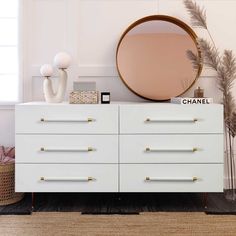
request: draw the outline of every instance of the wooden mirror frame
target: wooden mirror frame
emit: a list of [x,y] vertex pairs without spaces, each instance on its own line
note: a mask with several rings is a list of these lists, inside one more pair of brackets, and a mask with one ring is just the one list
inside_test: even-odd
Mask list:
[[[201,51],[199,47],[197,39],[198,39],[198,37],[191,27],[182,21],[174,17],[166,15],[152,15],[140,19],[135,22],[132,24],[125,30],[120,39],[116,50],[116,65],[118,73],[118,74],[120,78],[128,89],[138,96],[147,100],[154,101],[167,101],[170,99],[164,100],[155,100],[148,98],[145,97],[139,94],[129,87],[122,76],[118,66],[118,54],[121,43],[124,38],[132,29],[141,24],[146,22],[153,21],[164,21],[175,24],[187,32],[192,39],[197,48],[199,58],[203,58],[201,56]],[[183,95],[186,92],[192,87],[200,76],[203,66],[201,65],[200,64],[196,77],[190,86],[182,93],[177,96],[179,96]]]

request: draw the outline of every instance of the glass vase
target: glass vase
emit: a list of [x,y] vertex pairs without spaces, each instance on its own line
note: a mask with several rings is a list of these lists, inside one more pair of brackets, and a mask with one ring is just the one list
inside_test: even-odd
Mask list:
[[229,131],[225,133],[225,174],[226,180],[225,184],[224,195],[227,200],[231,202],[236,202],[236,169],[234,151],[234,138],[230,133]]

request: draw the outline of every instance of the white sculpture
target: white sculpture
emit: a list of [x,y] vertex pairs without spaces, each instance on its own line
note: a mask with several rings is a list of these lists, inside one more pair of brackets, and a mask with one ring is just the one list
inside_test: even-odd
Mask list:
[[67,74],[66,70],[69,66],[71,61],[71,57],[66,53],[62,52],[60,53],[59,53],[55,56],[54,61],[55,66],[59,69],[59,79],[58,88],[56,92],[53,91],[53,89],[52,82],[50,78],[53,74],[53,69],[51,65],[47,64],[43,65],[40,70],[41,74],[45,77],[43,85],[44,94],[46,102],[51,103],[61,103],[64,99],[66,90],[67,80]]

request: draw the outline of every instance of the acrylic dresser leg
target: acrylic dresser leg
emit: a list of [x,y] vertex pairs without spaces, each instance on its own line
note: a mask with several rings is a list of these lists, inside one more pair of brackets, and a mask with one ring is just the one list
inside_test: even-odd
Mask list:
[[31,196],[31,212],[35,211],[34,210],[34,208],[35,204],[34,206],[35,202],[35,195],[32,191]]
[[205,209],[207,208],[208,198],[208,193],[203,193],[203,205]]

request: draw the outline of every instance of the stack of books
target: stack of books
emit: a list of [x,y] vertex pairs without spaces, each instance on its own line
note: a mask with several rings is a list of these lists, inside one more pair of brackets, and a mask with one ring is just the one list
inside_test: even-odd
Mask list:
[[212,104],[213,102],[213,98],[197,98],[181,97],[173,97],[175,98],[171,98],[171,103],[175,104],[190,105],[205,105]]

